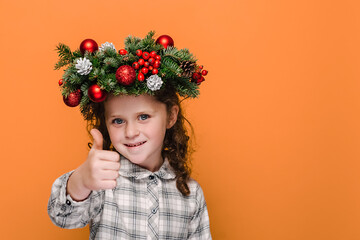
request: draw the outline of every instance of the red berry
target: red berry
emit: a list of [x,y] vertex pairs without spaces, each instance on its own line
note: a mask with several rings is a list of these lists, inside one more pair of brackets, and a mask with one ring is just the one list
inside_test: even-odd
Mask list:
[[161,56],[160,55],[156,55],[155,58],[157,60],[161,60]]
[[140,50],[136,50],[136,54],[137,56],[141,56],[142,54],[142,50],[138,49]]
[[156,60],[152,57],[147,61],[151,64],[149,65],[153,65],[155,61]]
[[147,61],[145,61],[144,66],[145,67],[149,67],[150,65],[151,64]]
[[151,71],[154,69],[153,66],[149,66],[148,69]]
[[152,70],[152,73],[153,75],[158,74],[158,68],[157,70],[156,68]]
[[203,69],[203,65],[202,65],[198,67],[201,69]]
[[63,83],[63,79],[60,79],[58,82],[58,83],[60,87]]
[[148,72],[148,68],[144,67],[141,69],[141,71],[143,74],[147,74]]
[[122,50],[119,50],[119,54],[122,55],[126,55],[127,53],[128,52],[124,49],[120,49]]
[[133,68],[135,69],[139,69],[140,67],[139,63],[138,62],[134,62],[132,65]]
[[145,60],[149,59],[150,55],[148,52],[143,52],[142,56],[144,60]]
[[138,63],[142,66],[142,64],[143,66],[145,62],[144,59],[139,59]]
[[202,70],[201,74],[204,76],[206,76],[208,73],[208,71],[206,70]]
[[204,77],[202,77],[195,82],[197,83],[195,84],[200,85],[201,82],[205,81]]
[[141,73],[138,73],[138,80],[140,81],[144,81],[145,78],[143,73],[139,72]]
[[155,58],[157,54],[156,55],[156,51],[152,51],[151,53],[150,51],[150,56],[151,58]]
[[154,68],[159,68],[161,63],[159,60],[156,60],[153,65]]
[[192,79],[197,80],[195,82],[200,79],[201,79],[202,75],[201,77],[200,73],[197,72],[193,73],[192,78]]

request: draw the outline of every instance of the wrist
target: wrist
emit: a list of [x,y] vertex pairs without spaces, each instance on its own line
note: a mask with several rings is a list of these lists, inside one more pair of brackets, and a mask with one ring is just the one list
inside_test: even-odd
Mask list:
[[67,194],[69,194],[73,200],[78,201],[82,201],[86,199],[87,199],[91,192],[91,190],[89,189],[84,185],[81,177],[77,170],[75,170],[70,176],[68,180],[66,190]]

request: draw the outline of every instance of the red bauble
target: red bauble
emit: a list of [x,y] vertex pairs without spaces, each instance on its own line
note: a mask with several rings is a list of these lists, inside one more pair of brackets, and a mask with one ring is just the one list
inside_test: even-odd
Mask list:
[[139,72],[141,73],[138,73],[138,80],[140,81],[144,81],[145,77],[143,73]]
[[170,36],[166,35],[162,35],[156,40],[156,44],[159,44],[164,45],[162,46],[166,49],[169,46],[174,46],[174,42],[172,38]]
[[119,54],[122,55],[126,55],[127,53],[128,52],[124,49],[120,49],[122,50],[119,50]]
[[80,45],[80,50],[82,54],[84,54],[86,50],[87,51],[91,53],[92,53],[98,50],[98,45],[94,40],[90,39],[86,39],[82,41]]
[[58,82],[58,83],[60,87],[63,83],[63,79],[60,79]]
[[135,69],[128,65],[123,65],[118,68],[116,72],[116,78],[119,83],[126,86],[131,84],[135,81],[136,77],[136,74]]
[[104,101],[107,95],[107,92],[106,92],[100,88],[97,84],[93,84],[95,85],[90,86],[88,90],[88,95],[90,99],[94,102],[100,102]]
[[67,98],[66,99],[64,95],[63,98],[63,100],[66,105],[70,107],[75,107],[80,104],[81,96],[82,98],[80,89],[77,89],[79,90],[73,92],[69,94]]

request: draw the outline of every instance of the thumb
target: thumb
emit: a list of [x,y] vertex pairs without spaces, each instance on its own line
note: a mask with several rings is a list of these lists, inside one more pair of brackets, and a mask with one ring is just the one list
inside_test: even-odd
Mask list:
[[98,129],[95,128],[91,130],[90,133],[91,134],[93,138],[93,142],[92,149],[103,150],[103,137],[101,133]]

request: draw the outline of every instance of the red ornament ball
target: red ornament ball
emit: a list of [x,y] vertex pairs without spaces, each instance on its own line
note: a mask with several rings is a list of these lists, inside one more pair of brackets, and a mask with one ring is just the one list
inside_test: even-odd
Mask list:
[[123,65],[118,68],[116,72],[116,78],[119,83],[126,86],[130,85],[134,82],[136,78],[136,74],[135,69],[128,65]]
[[58,82],[58,83],[60,87],[63,83],[63,79],[60,79]]
[[92,53],[98,50],[98,45],[94,40],[90,39],[86,39],[82,41],[80,45],[80,50],[82,54],[85,54],[86,51],[90,52],[91,53]]
[[105,100],[107,96],[107,92],[103,90],[96,84],[90,86],[88,90],[88,95],[90,99],[94,102],[101,102]]
[[76,90],[78,91],[71,92],[68,96],[68,97],[63,96],[63,100],[66,105],[70,107],[75,107],[80,104],[81,96],[82,98],[80,89]]
[[208,71],[206,70],[202,70],[201,73],[204,77],[205,76],[208,74]]
[[156,44],[159,44],[164,45],[162,46],[166,49],[169,46],[174,46],[174,42],[172,38],[170,36],[166,35],[161,35],[158,39],[157,37]]

